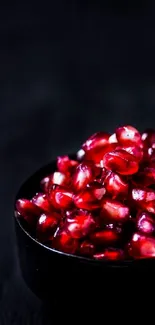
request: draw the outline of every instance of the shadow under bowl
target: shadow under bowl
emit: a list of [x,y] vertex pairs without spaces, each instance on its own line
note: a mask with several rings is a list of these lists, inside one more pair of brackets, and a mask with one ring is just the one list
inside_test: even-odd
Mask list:
[[[26,283],[33,293],[42,300],[55,306],[56,310],[62,308],[76,308],[80,303],[80,311],[90,308],[101,308],[108,300],[117,290],[122,297],[133,288],[133,283],[138,283],[139,279],[140,273],[150,274],[150,272],[155,270],[155,259],[149,259],[125,261],[99,261],[87,258],[71,255],[57,251],[40,243],[31,236],[24,228],[19,219],[14,217],[20,265],[23,277]],[[40,182],[42,178],[48,175],[56,170],[56,160],[39,170],[28,179],[21,187],[16,197],[16,200],[20,198],[31,198],[37,192],[40,187]],[[146,287],[149,285],[147,281]],[[102,295],[102,299],[98,298]]]

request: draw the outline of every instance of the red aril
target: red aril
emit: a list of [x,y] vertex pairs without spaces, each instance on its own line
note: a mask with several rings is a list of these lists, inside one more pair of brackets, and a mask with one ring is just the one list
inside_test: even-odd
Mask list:
[[64,229],[68,232],[69,232],[72,237],[75,238],[82,238],[86,236],[90,233],[95,229],[96,225],[94,218],[93,218],[91,213],[87,212],[88,211],[77,210],[77,211],[75,214],[74,218],[70,219],[72,218],[67,219],[66,224],[64,224]]
[[116,223],[114,222],[122,223],[128,220],[130,215],[130,212],[129,207],[118,201],[107,198],[102,200],[102,207],[100,216],[105,222],[106,223]]
[[109,170],[111,170],[117,173],[124,175],[130,175],[134,174],[138,171],[139,165],[136,159],[134,159],[133,155],[130,154],[124,150],[116,150],[105,154],[103,161],[104,167]]
[[113,143],[118,143],[116,136],[116,133],[113,133],[109,138],[109,142],[110,144]]
[[82,242],[79,249],[79,254],[80,254],[87,257],[92,257],[95,252],[95,248],[94,246],[90,241],[86,240]]
[[49,201],[52,206],[56,209],[69,209],[73,204],[73,192],[66,188],[58,185],[54,186],[53,185],[53,189],[52,187],[51,190],[49,194]]
[[32,202],[36,205],[44,212],[50,212],[51,208],[51,207],[48,200],[47,195],[42,193],[38,193],[32,198]]
[[121,176],[113,172],[110,172],[106,177],[104,181],[104,185],[107,192],[114,198],[118,197],[119,196],[123,197],[127,196],[128,192],[128,190],[129,186],[127,181]]
[[138,233],[134,233],[132,237],[131,242],[130,241],[128,252],[129,250],[129,255],[137,259],[142,258],[146,258],[155,257],[155,238],[142,235],[141,235]]
[[155,130],[153,129],[148,129],[143,132],[141,137],[143,141],[145,149],[146,148],[155,148]]
[[114,248],[111,248],[107,249],[104,251],[93,255],[94,258],[98,260],[114,260],[112,261],[118,260],[122,260],[124,258],[124,254],[123,250]]
[[142,234],[151,235],[155,232],[155,225],[154,216],[150,213],[145,211],[141,211],[139,212],[138,213],[136,219],[137,228]]
[[85,152],[85,159],[94,161],[96,163],[100,163],[105,153],[113,150],[116,146],[116,144],[115,143],[109,144],[109,134],[108,134],[104,132],[98,132],[93,135],[83,144],[82,148]]
[[38,222],[37,223],[36,233],[37,239],[41,241],[42,242],[47,242],[51,237],[55,231],[57,227],[59,220],[61,217],[61,215],[55,212],[48,214],[42,214],[39,218]]
[[57,168],[59,172],[64,173],[72,173],[77,165],[78,165],[78,162],[75,160],[70,159],[69,156],[65,155],[63,156],[58,156],[57,159]]
[[80,149],[77,153],[76,157],[77,155],[77,161],[80,162],[84,160],[85,155],[85,151],[82,149]]
[[75,190],[78,191],[85,188],[89,182],[93,181],[94,176],[93,167],[94,167],[92,163],[90,162],[84,162],[80,164],[79,164],[77,168],[76,169],[75,174],[73,176],[72,184]]
[[135,204],[140,208],[145,210],[149,212],[154,214],[155,212],[155,191],[151,189],[147,188],[141,189],[143,188],[134,188],[133,190],[132,188],[131,196],[134,203]]
[[40,185],[40,186],[44,193],[47,193],[48,191],[50,179],[51,175],[45,177],[41,180]]
[[115,242],[119,240],[119,234],[116,230],[112,229],[103,229],[105,230],[96,231],[96,232],[91,234],[90,237],[91,242],[96,245],[111,245],[115,243]]
[[120,127],[116,129],[116,137],[118,141],[119,145],[126,146],[132,146],[134,145],[142,147],[142,143],[141,136],[137,129],[131,126],[127,126],[129,125],[121,127]]
[[100,206],[99,200],[94,196],[93,191],[88,188],[75,195],[74,198],[74,203],[76,207],[80,209],[91,210],[98,209]]
[[109,144],[109,134],[104,132],[98,132],[92,135],[92,136],[88,138],[82,146],[82,149],[87,152],[88,151],[92,150],[93,149],[98,149],[102,148],[106,145]]
[[51,186],[55,184],[57,185],[64,186],[68,186],[70,183],[70,179],[69,175],[67,175],[61,172],[55,172],[51,175],[49,183],[49,190]]
[[134,156],[134,160],[135,158],[139,163],[142,160],[143,156],[143,150],[139,147],[135,145],[133,146],[119,146],[115,149],[118,150],[123,150]]
[[17,210],[24,219],[31,225],[35,225],[40,215],[42,210],[36,205],[32,202],[26,199],[18,199],[16,202],[16,208]]
[[59,230],[55,233],[53,241],[51,242],[51,246],[57,250],[70,254],[75,254],[78,249],[79,243],[77,239],[73,238],[64,230]]
[[106,191],[102,184],[101,184],[96,181],[95,183],[95,181],[87,185],[87,188],[91,190],[94,196],[97,200],[101,200],[105,194],[106,192]]

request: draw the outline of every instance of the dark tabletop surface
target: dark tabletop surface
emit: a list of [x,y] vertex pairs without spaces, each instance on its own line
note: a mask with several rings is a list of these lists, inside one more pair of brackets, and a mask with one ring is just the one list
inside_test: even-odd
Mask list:
[[0,5],[0,124],[0,177],[1,181],[0,194],[1,205],[0,222],[0,325],[23,324],[50,324],[50,319],[46,318],[42,304],[27,288],[22,279],[18,263],[12,215],[14,198],[21,183],[31,174],[43,164],[48,162],[58,155],[77,150],[84,139],[92,133],[99,130],[113,130],[117,124],[133,124],[141,130],[147,126],[155,127],[155,17],[154,7],[150,1],[131,1],[127,9],[127,2],[121,1],[111,1],[105,6],[102,1],[71,1],[66,4],[62,0],[57,0],[50,4],[20,1]]

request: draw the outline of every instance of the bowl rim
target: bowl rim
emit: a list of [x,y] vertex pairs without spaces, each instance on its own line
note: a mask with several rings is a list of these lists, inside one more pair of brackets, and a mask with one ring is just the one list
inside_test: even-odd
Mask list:
[[[155,262],[155,257],[136,259],[126,260],[128,259],[116,260],[100,260],[78,255],[66,253],[55,249],[51,247],[47,246],[40,242],[35,238],[24,228],[19,219],[16,215],[16,202],[20,197],[19,195],[22,190],[33,178],[38,177],[40,180],[49,174],[51,174],[46,172],[47,169],[52,170],[52,166],[56,164],[56,159],[55,159],[38,169],[32,174],[20,185],[16,195],[15,196],[14,203],[13,208],[14,206],[14,220],[18,225],[24,234],[30,238],[34,243],[48,251],[55,254],[60,254],[58,255],[62,256],[82,262],[93,264],[105,265],[105,267],[114,267],[112,268],[122,267],[126,268],[127,267],[133,267],[138,265],[141,264],[141,265],[153,261]],[[74,154],[69,154],[67,155],[71,158],[75,158],[77,156]],[[40,178],[39,175],[39,174],[43,175]]]

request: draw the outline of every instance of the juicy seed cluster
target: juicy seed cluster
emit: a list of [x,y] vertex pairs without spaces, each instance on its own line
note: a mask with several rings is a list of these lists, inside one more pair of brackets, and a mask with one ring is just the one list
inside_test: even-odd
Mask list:
[[141,133],[132,126],[124,126],[116,129],[115,133],[111,134],[100,132],[94,134],[86,140],[78,152],[75,160],[66,155],[57,157],[57,167],[55,171],[41,180],[40,187],[31,199],[25,198],[18,199],[16,203],[16,215],[33,236],[39,241],[50,247],[68,254],[74,254],[100,260],[112,260],[137,259],[155,257],[155,131],[151,129]]

